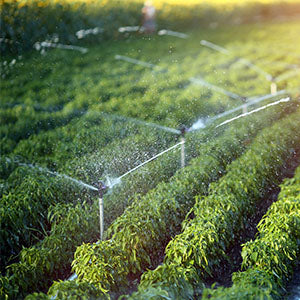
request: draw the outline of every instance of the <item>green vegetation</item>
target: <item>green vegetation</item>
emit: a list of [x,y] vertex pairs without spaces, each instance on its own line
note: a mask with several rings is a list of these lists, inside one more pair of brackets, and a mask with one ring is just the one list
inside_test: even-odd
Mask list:
[[243,260],[242,267],[244,271],[233,274],[233,286],[227,289],[219,288],[215,290],[211,289],[204,291],[204,299],[257,299],[257,297],[264,299],[282,299],[285,292],[284,287],[286,283],[292,274],[298,257],[300,253],[299,245],[300,203],[299,199],[300,181],[300,168],[298,167],[294,178],[285,181],[281,186],[281,191],[278,198],[278,201],[273,204],[257,226],[258,232],[256,239],[248,242],[243,246],[242,253]]
[[[193,220],[186,219],[183,225],[183,232],[175,237],[166,248],[166,255],[163,264],[153,271],[149,271],[143,274],[138,293],[132,295],[131,299],[145,299],[146,294],[151,293],[160,299],[165,295],[172,299],[192,299],[195,293],[201,292],[201,283],[212,277],[216,277],[222,270],[222,266],[230,259],[227,255],[229,249],[234,244],[239,242],[240,233],[247,229],[249,217],[254,213],[257,204],[267,192],[269,187],[277,184],[280,177],[280,170],[291,154],[289,150],[299,144],[300,138],[295,129],[300,125],[299,110],[297,112],[278,122],[270,128],[265,128],[253,142],[247,152],[227,167],[227,174],[216,183],[211,185],[208,197],[197,196],[195,205],[189,213],[194,215]],[[264,229],[272,232],[272,236],[263,235],[264,239],[246,245],[242,253],[244,266],[254,265],[254,269],[263,270],[265,266],[269,273],[275,272],[274,276],[282,280],[282,276],[285,271],[287,261],[296,255],[295,248],[299,247],[296,242],[298,229],[293,227],[296,221],[297,212],[294,216],[282,216],[292,220],[288,223],[278,217],[275,227],[269,228],[272,221],[268,222],[262,221],[259,226],[260,232]],[[280,251],[283,262],[275,268],[276,263],[279,264],[280,254],[275,252],[281,247],[277,243],[287,243]],[[289,225],[293,228],[294,236],[291,232],[291,245],[287,240]],[[279,222],[279,231],[284,225],[285,236],[274,230]],[[250,275],[245,274],[246,281],[252,278],[253,274],[252,269]],[[296,204],[293,198],[291,210]],[[246,294],[241,288],[241,297]],[[249,288],[246,282],[241,285]],[[266,277],[264,283],[268,286]],[[257,291],[253,290],[253,297]],[[237,278],[237,284],[241,283]],[[158,286],[157,290],[152,288]]]
[[[180,223],[193,205],[193,199],[196,194],[205,195],[211,183],[224,173],[226,165],[238,157],[245,147],[239,145],[245,139],[251,138],[251,132],[247,131],[248,123],[239,131],[235,128],[219,138],[202,146],[199,157],[192,161],[189,166],[178,172],[168,184],[160,184],[145,197],[137,198],[121,217],[116,220],[109,229],[110,240],[99,244],[84,245],[77,249],[73,263],[73,269],[81,280],[94,284],[101,290],[120,290],[120,286],[127,284],[127,274],[136,274],[156,265],[158,253],[171,238],[180,232]],[[120,253],[122,259],[112,253]]]
[[[32,49],[35,42],[53,39],[59,37],[60,42],[71,44],[78,42],[75,34],[77,30],[98,26],[105,31],[92,39],[89,37],[88,42],[101,41],[113,38],[120,38],[118,31],[119,26],[141,25],[141,10],[144,0],[136,0],[121,1],[117,0],[104,1],[60,0],[3,0],[0,4],[0,11],[3,18],[1,36],[4,40],[0,45],[0,52],[5,53],[21,53]],[[227,24],[238,24],[248,22],[254,22],[276,18],[281,16],[292,17],[299,14],[300,8],[299,0],[272,1],[268,0],[246,1],[230,0],[202,1],[188,0],[183,2],[178,0],[158,0],[154,1],[157,10],[157,20],[160,27],[170,27],[177,30],[182,29],[213,26]]]
[[[0,297],[11,299],[23,298],[34,292],[46,292],[51,285],[48,294],[63,299],[69,296],[80,298],[114,297],[124,291],[149,268],[155,268],[161,260],[167,243],[174,237],[173,244],[179,239],[182,221],[200,215],[197,207],[205,204],[194,196],[203,196],[215,190],[218,184],[211,184],[227,173],[219,182],[225,182],[239,162],[247,167],[244,151],[251,154],[255,150],[257,170],[264,170],[243,178],[255,183],[254,189],[265,188],[281,164],[276,158],[287,156],[297,135],[291,135],[292,125],[287,121],[280,121],[297,109],[299,74],[278,83],[278,89],[288,89],[292,100],[289,104],[280,105],[216,129],[216,122],[204,130],[186,134],[186,168],[180,169],[180,148],[161,157],[127,176],[104,196],[106,241],[93,245],[99,238],[98,195],[67,177],[94,185],[100,180],[115,179],[158,153],[179,142],[179,136],[135,121],[130,118],[178,129],[183,124],[189,127],[200,118],[206,119],[243,104],[242,100],[231,99],[219,93],[190,82],[191,77],[200,78],[237,94],[248,97],[270,93],[270,81],[253,69],[238,63],[238,57],[246,57],[275,77],[298,67],[298,46],[293,42],[299,35],[299,23],[246,25],[235,27],[188,29],[189,39],[183,40],[168,36],[144,36],[132,34],[122,37],[115,32],[119,25],[135,25],[141,5],[138,1],[124,14],[127,3],[113,9],[114,1],[108,1],[104,10],[96,13],[92,17],[112,14],[96,22],[91,18],[94,7],[52,4],[45,1],[28,3],[17,9],[14,0],[9,4],[5,1],[4,8],[9,16],[17,14],[21,18],[10,19],[5,28],[5,37],[22,44],[1,44],[2,53],[24,53],[13,65],[9,63],[13,57],[9,55],[3,56],[1,73],[0,136],[0,242],[1,260]],[[47,50],[45,54],[27,51],[35,41],[49,38],[56,32],[62,41],[88,47],[86,54],[58,49]],[[109,26],[114,16],[120,16],[110,29],[103,34],[80,42],[74,40],[74,33],[85,26]],[[251,143],[256,135],[266,136],[261,130],[266,127],[282,139],[282,147],[271,143],[271,132],[266,148]],[[207,39],[230,49],[232,55],[226,56],[199,45],[201,39]],[[115,55],[122,55],[158,65],[152,69],[115,59]],[[73,282],[58,282],[71,274],[71,261],[80,278]],[[150,295],[161,289],[162,295],[167,293],[163,284],[141,291]],[[206,263],[213,266],[219,259],[217,246],[213,258]],[[199,270],[208,275],[210,268],[201,262]],[[238,185],[240,174],[232,176],[232,186]],[[38,293],[27,298],[47,298],[46,294]],[[219,205],[228,200],[224,195],[218,194]],[[182,266],[174,269],[173,277],[184,271]],[[266,149],[274,149],[274,156],[265,157]],[[30,34],[33,25],[45,27]],[[185,231],[196,221],[185,222]],[[186,283],[179,275],[176,279],[182,286]],[[185,18],[184,13],[176,26],[181,31],[180,24]],[[238,196],[242,203],[248,203],[243,194]],[[49,22],[56,19],[60,19],[55,28]],[[230,213],[231,225],[238,224]],[[174,254],[183,250],[174,246]],[[166,24],[160,15],[159,24]],[[143,275],[145,282],[151,272]],[[274,122],[278,132],[270,127]],[[228,237],[227,243],[235,241]],[[173,11],[180,9],[174,6]]]

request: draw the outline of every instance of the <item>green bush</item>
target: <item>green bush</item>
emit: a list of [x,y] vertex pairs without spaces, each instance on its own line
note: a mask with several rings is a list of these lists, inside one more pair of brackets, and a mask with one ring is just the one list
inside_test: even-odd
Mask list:
[[[196,203],[191,212],[196,216],[191,220],[187,219],[184,224],[184,231],[173,239],[167,246],[164,264],[153,271],[146,272],[142,277],[139,292],[131,298],[142,298],[143,293],[153,284],[160,283],[173,292],[185,297],[185,291],[177,280],[183,277],[192,287],[201,286],[201,282],[218,274],[220,267],[227,259],[226,250],[234,242],[241,231],[245,229],[250,215],[254,213],[257,201],[263,197],[269,187],[278,182],[280,169],[288,159],[290,155],[290,149],[296,146],[300,141],[300,137],[295,131],[300,122],[299,111],[270,127],[262,131],[244,155],[227,167],[227,174],[218,182],[211,185],[208,197],[198,196]],[[178,276],[178,269],[182,275]]]
[[[127,208],[124,214],[113,223],[108,232],[114,251],[118,251],[126,256],[126,263],[121,265],[120,270],[109,271],[104,268],[99,268],[100,263],[105,266],[105,258],[100,255],[96,258],[93,253],[93,249],[98,252],[98,248],[103,248],[102,244],[90,245],[84,245],[77,249],[73,263],[73,269],[81,280],[85,282],[94,283],[93,276],[100,278],[109,278],[113,277],[115,281],[101,281],[103,291],[109,289],[114,290],[127,283],[127,274],[138,274],[147,268],[155,266],[157,262],[157,254],[169,240],[173,236],[179,232],[181,222],[193,204],[193,195],[200,193],[206,194],[209,185],[225,172],[225,166],[242,152],[246,145],[241,145],[241,140],[245,140],[255,133],[255,127],[261,125],[257,122],[249,133],[249,128],[242,127],[238,132],[235,127],[228,131],[225,135],[202,146],[198,158],[191,162],[191,164],[176,174],[169,183],[160,184],[153,190],[143,197],[135,199],[131,206]],[[82,262],[90,257],[93,263],[87,265]],[[113,276],[114,272],[118,272],[118,276]]]
[[204,291],[204,299],[256,299],[259,297],[262,299],[282,299],[285,292],[284,287],[291,276],[300,252],[299,236],[300,228],[300,198],[299,194],[300,184],[300,170],[299,166],[294,177],[295,178],[286,180],[281,186],[281,191],[278,197],[278,201],[273,204],[257,226],[258,232],[255,240],[252,240],[243,245],[242,254],[243,259],[242,266],[243,272],[234,273],[232,277],[233,281],[233,286],[229,288],[208,289]]

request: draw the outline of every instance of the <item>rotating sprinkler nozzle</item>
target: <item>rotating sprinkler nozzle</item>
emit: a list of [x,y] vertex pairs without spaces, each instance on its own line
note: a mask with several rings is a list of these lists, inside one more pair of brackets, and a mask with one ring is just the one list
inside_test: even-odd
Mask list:
[[190,131],[188,130],[190,129],[185,126],[185,125],[181,125],[179,129],[180,132],[182,137],[184,137],[186,132]]
[[106,185],[103,181],[100,180],[98,183],[97,188],[98,186],[98,192],[100,197],[102,198],[103,196],[107,191],[109,187],[107,186]]

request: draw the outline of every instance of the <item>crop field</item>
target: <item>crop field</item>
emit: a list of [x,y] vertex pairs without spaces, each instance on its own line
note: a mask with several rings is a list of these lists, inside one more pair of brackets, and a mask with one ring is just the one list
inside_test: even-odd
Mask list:
[[[44,44],[41,32],[28,38],[28,43],[21,43],[27,37],[18,34],[4,37],[1,44],[0,119],[0,266],[0,298],[7,299],[196,299],[281,299],[300,258],[299,171],[300,139],[300,66],[299,20],[277,19],[256,23],[223,25],[213,22],[207,26],[179,27],[195,3],[191,0],[181,18],[172,28],[162,27],[164,17],[160,17],[158,30],[167,29],[159,34],[148,35],[136,32],[122,33],[116,25],[133,26],[136,18],[132,11],[120,18],[109,32],[97,30],[83,39],[75,38],[78,24],[74,27],[72,11],[67,33],[60,39],[52,35],[51,28],[44,35]],[[170,4],[170,12],[175,12],[179,5],[176,1],[166,0],[154,2],[159,9]],[[108,190],[103,196],[103,227],[99,197],[99,181],[104,182]],[[237,1],[214,3],[215,8],[238,9]],[[22,15],[27,4],[20,1],[17,12]],[[14,8],[3,4],[2,10],[11,13]],[[37,1],[30,9],[44,9]],[[110,1],[102,1],[103,9],[108,9]],[[61,9],[76,4],[68,0]],[[141,1],[132,1],[134,7],[140,8]],[[7,18],[11,25],[10,33],[17,24]],[[80,24],[86,29],[91,19]],[[18,35],[22,47],[15,42]],[[260,1],[260,5],[267,5],[268,1]],[[272,194],[274,200],[266,200]]]

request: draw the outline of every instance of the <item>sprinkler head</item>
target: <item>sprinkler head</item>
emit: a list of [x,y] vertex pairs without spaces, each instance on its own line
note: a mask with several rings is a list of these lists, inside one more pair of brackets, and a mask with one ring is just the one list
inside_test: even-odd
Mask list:
[[107,192],[108,186],[107,187],[103,181],[99,181],[98,184],[98,188],[99,196],[102,198],[105,193]]
[[188,129],[185,125],[181,125],[179,128],[179,132],[180,131],[182,136],[186,135],[185,134],[188,130]]
[[248,99],[246,98],[248,97],[242,96],[241,98],[242,102],[246,103]]

